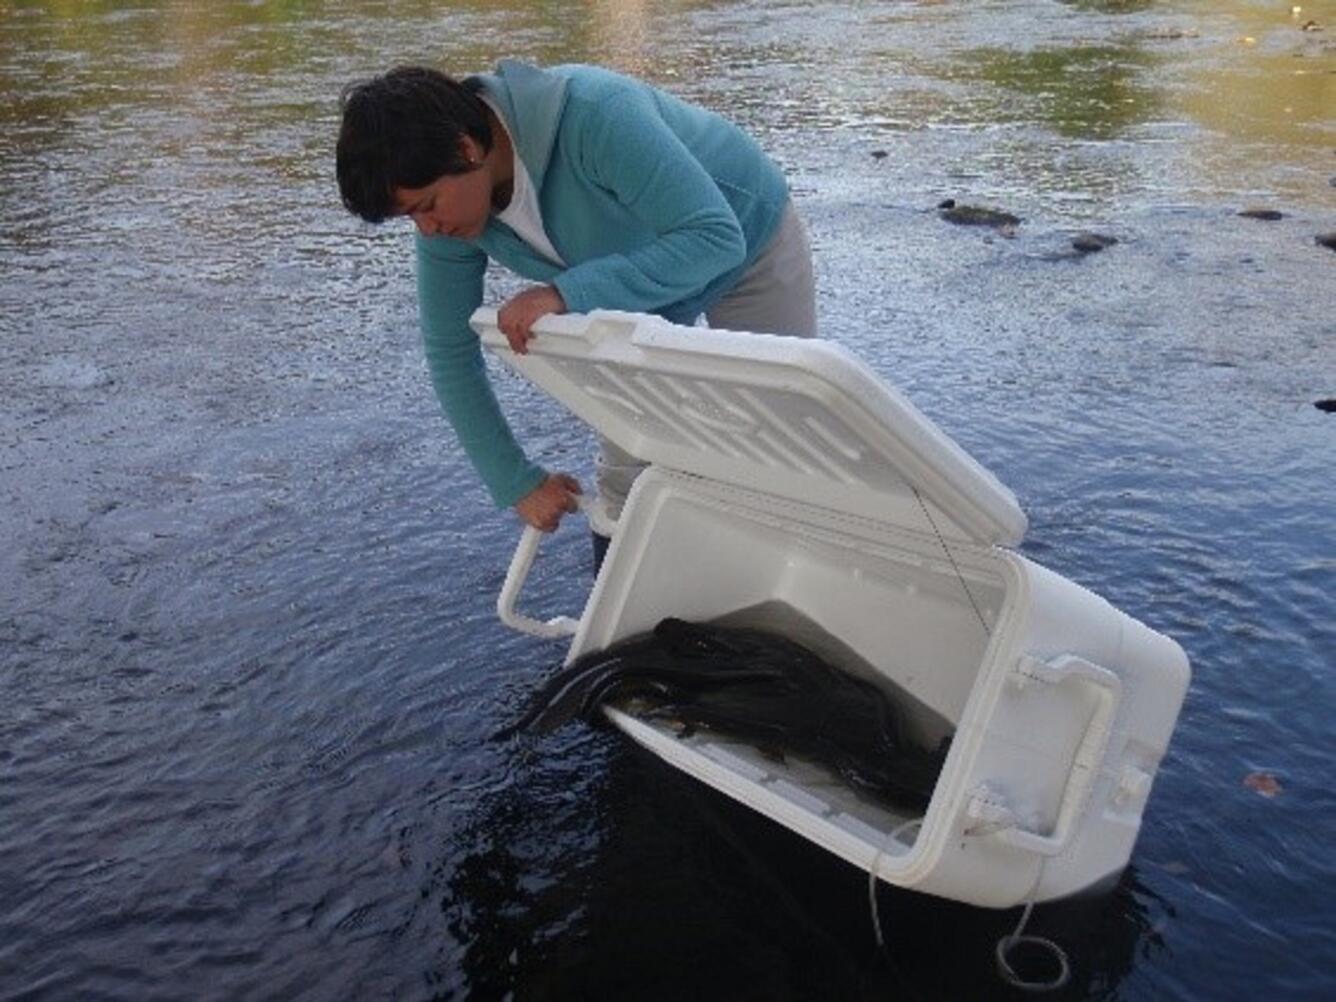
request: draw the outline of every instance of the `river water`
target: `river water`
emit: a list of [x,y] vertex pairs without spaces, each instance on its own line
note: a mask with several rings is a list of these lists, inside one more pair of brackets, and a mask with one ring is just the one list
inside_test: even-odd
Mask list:
[[[468,72],[510,55],[540,62],[593,61],[641,75],[743,122],[783,164],[814,238],[823,333],[860,354],[1017,492],[1032,521],[1023,551],[1179,640],[1193,661],[1194,680],[1129,870],[1107,895],[1038,909],[1033,927],[1065,943],[1075,971],[1068,998],[1319,999],[1336,991],[1336,871],[1331,854],[1336,565],[1336,418],[1313,405],[1336,394],[1336,256],[1313,239],[1336,228],[1336,3],[1050,0],[831,3],[596,0],[591,1],[0,2],[0,905],[0,997],[8,999],[765,999],[1002,998],[991,949],[1017,916],[882,888],[887,952],[875,949],[862,875],[605,734],[576,727],[533,745],[488,742],[560,659],[561,648],[504,632],[491,611],[518,528],[492,509],[439,418],[420,359],[407,225],[366,226],[342,212],[331,176],[339,86],[404,61]],[[499,391],[532,455],[588,478],[588,435],[534,390],[498,373]],[[589,586],[586,536],[574,526],[550,542],[531,586],[541,612],[578,611]],[[1022,215],[1014,237],[948,225],[932,210],[946,196]],[[1066,253],[1071,235],[1091,228],[1120,242],[1084,259]],[[1238,217],[1250,205],[1281,210],[1278,222]],[[518,287],[498,273],[494,298]]]

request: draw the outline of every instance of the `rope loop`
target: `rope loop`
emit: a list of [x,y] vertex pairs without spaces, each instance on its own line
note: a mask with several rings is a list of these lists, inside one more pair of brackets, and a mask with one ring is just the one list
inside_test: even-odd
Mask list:
[[[1009,935],[1001,937],[996,944],[995,953],[998,975],[1010,986],[1029,993],[1043,993],[1060,989],[1070,981],[1070,965],[1065,951],[1053,940],[1043,937],[1021,935],[1028,921],[1034,903],[1032,899],[1026,906],[1017,928]],[[1018,946],[1047,951],[1056,961],[1057,973],[1049,980],[1029,980],[1018,974],[1008,955]]]

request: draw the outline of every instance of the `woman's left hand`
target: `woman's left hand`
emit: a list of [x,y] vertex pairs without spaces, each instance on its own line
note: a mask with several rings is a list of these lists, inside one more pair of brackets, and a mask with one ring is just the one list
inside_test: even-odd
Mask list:
[[498,311],[498,327],[506,337],[513,351],[520,355],[528,352],[527,342],[534,337],[532,326],[540,318],[549,314],[560,314],[566,312],[566,305],[560,293],[555,287],[545,285],[530,288],[508,300]]

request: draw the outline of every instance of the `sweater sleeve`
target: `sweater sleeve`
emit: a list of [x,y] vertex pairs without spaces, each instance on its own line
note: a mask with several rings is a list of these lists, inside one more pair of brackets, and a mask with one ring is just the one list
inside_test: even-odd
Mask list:
[[543,482],[545,471],[528,460],[514,438],[488,380],[479,339],[469,325],[469,317],[482,302],[486,254],[471,245],[443,237],[430,237],[416,236],[419,313],[426,358],[435,393],[459,441],[498,507],[509,507]]
[[649,92],[627,91],[586,114],[575,137],[581,166],[592,181],[605,189],[657,234],[657,238],[631,251],[591,259],[565,271],[553,280],[571,312],[585,312],[597,308],[650,311],[698,294],[709,282],[744,262],[747,242],[736,216],[714,180],[664,121]]

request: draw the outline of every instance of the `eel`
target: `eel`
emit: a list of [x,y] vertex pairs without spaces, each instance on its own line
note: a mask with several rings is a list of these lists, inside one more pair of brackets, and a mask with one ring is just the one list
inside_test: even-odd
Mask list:
[[518,733],[546,734],[576,719],[597,725],[604,722],[603,705],[621,706],[642,719],[674,722],[688,732],[700,729],[750,743],[771,757],[792,755],[827,766],[856,792],[900,809],[925,810],[945,758],[949,738],[930,751],[908,742],[897,708],[881,688],[832,667],[801,644],[761,629],[690,623],[668,617],[650,632],[582,657],[555,674],[531,699],[518,721],[494,735],[500,740]]

